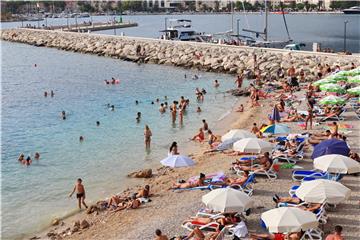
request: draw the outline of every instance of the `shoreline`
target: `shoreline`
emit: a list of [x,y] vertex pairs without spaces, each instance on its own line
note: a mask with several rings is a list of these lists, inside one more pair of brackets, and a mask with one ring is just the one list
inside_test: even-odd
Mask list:
[[[230,109],[226,111],[223,115],[227,115],[219,119],[215,120],[215,122],[208,124],[214,127],[210,128],[218,135],[222,135],[226,133],[229,129],[229,125],[238,126],[246,126],[242,123],[249,120],[248,118],[242,119],[237,119],[239,113],[233,110],[242,104],[246,105],[247,101],[247,97],[240,97],[230,96],[236,100]],[[40,237],[37,239],[48,239],[47,234],[55,229],[58,231],[62,231],[67,229],[68,227],[72,227],[73,223],[76,221],[82,220],[86,214],[86,209],[82,209],[81,211],[75,209],[68,214],[67,213],[64,217],[54,218],[59,220],[59,225],[55,226],[52,226],[51,222],[42,228],[42,230],[27,234],[23,237],[18,238],[21,239],[30,239],[34,237]],[[116,194],[132,192],[136,191],[137,188],[143,186],[150,180],[156,181],[158,177],[159,169],[164,168],[159,162],[155,162],[150,166],[153,171],[153,177],[149,178],[130,178],[128,177],[126,181],[128,184],[116,190],[116,193],[112,193],[112,195]],[[192,141],[179,147],[182,155],[186,155],[191,157],[195,156],[196,158],[201,155],[203,150],[204,150],[204,146],[208,146],[206,141],[200,145],[197,143]],[[108,196],[105,198],[99,198],[97,201],[103,200],[107,200],[112,196]],[[96,203],[95,201],[93,202],[86,203],[90,206]],[[133,170],[136,171],[144,168],[140,168]],[[252,112],[256,110],[255,107]],[[197,167],[196,164],[194,169]]]
[[[183,15],[229,15],[232,13],[230,12],[175,12],[171,13],[161,12],[156,13],[154,12],[152,13],[140,12],[138,13],[123,14],[120,16],[148,16],[155,15],[153,16],[161,15],[165,15],[169,16],[174,15],[174,16]],[[343,11],[290,11],[285,14],[293,15],[304,14],[319,14],[344,15]],[[236,15],[247,14],[261,14],[264,12],[260,11],[234,11],[235,16]],[[36,21],[31,21],[23,20],[16,18],[14,19],[8,19],[0,20],[0,24],[2,22],[6,23],[7,22],[38,22]],[[116,17],[121,15],[106,15],[96,14],[98,15],[93,15],[91,16],[97,17],[102,16],[106,17],[108,16],[112,16]],[[268,13],[273,14],[275,14],[272,12],[280,12],[281,10],[277,11],[275,10]],[[41,20],[41,22],[43,21],[45,20]]]
[[[140,179],[138,184],[150,184],[153,195],[152,202],[147,203],[136,210],[127,210],[114,214],[102,212],[98,215],[87,215],[83,213],[76,216],[90,222],[90,228],[81,231],[65,237],[72,240],[89,239],[154,239],[154,229],[158,228],[170,237],[182,235],[188,233],[180,227],[181,222],[194,214],[201,206],[201,196],[208,192],[200,191],[171,191],[167,190],[171,183],[179,179],[186,179],[191,176],[195,176],[202,172],[206,173],[222,171],[228,173],[229,163],[236,158],[218,153],[210,154],[202,154],[206,147],[202,144],[196,144],[196,149],[192,154],[197,164],[190,168],[176,169],[146,180]],[[289,188],[295,183],[289,179],[290,169],[282,169],[276,181],[258,177],[254,187],[255,191],[253,197],[255,204],[252,213],[246,220],[249,231],[264,231],[259,225],[259,216],[263,212],[274,207],[271,197],[274,193],[286,195]],[[343,183],[353,190],[350,199],[338,206],[336,210],[327,212],[332,220],[323,229],[325,233],[329,233],[335,224],[343,224],[346,230],[345,235],[346,239],[355,240],[360,226],[358,217],[360,209],[353,207],[357,204],[360,194],[359,177],[348,175],[344,177]],[[269,110],[274,101],[261,101],[263,107],[250,109],[247,102],[245,107],[246,111],[242,113],[232,112],[228,117],[223,119],[216,133],[222,134],[227,130],[234,128],[250,129],[252,122],[262,123],[269,111],[258,111],[264,109]],[[355,135],[348,136],[349,142],[353,148],[359,149],[358,121],[350,118],[347,122],[353,123]],[[70,219],[65,225],[56,229],[57,233],[73,225]],[[305,160],[301,164],[305,169],[309,169],[313,166],[311,161]],[[293,132],[299,132],[297,123],[289,123]],[[180,153],[184,152],[180,145]],[[314,128],[320,130],[321,126]],[[303,90],[298,95],[302,96]],[[241,102],[246,102],[244,97]]]

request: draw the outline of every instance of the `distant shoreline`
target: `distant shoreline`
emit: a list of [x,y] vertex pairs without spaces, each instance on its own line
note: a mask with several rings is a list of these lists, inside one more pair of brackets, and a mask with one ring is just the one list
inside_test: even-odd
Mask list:
[[[169,13],[163,12],[153,13],[139,12],[136,12],[128,14],[108,15],[96,14],[91,16],[137,16],[166,15],[170,15],[168,16],[175,15],[173,16],[182,15],[229,15],[232,13],[230,12],[177,12]],[[308,12],[304,11],[306,12],[299,11],[301,12],[286,12],[286,15],[290,15],[309,14],[320,14],[327,15],[325,14],[340,15],[345,14],[341,11],[326,11],[314,12],[315,11]],[[23,20],[19,17],[13,17],[10,19],[1,19],[0,22],[19,22],[24,21],[24,22],[29,20]],[[262,14],[265,12],[261,11],[257,11],[253,12],[253,11],[246,12],[240,11],[242,12],[234,12],[235,15],[242,14]],[[274,11],[272,12],[268,12],[271,14],[269,15],[274,14],[273,12],[281,12],[279,11]],[[30,22],[38,22],[35,20],[31,20]],[[43,21],[45,20],[41,20],[39,21]],[[52,18],[47,18],[50,19]]]

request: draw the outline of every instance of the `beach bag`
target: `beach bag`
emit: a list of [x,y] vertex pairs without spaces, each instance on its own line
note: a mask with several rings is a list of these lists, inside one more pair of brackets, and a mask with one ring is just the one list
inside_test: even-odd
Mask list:
[[241,220],[241,222],[231,229],[231,231],[232,231],[234,235],[234,239],[238,239],[246,237],[248,234],[248,230],[246,225],[243,220],[242,222]]
[[280,170],[280,165],[278,164],[274,164],[273,167],[274,171],[279,172]]

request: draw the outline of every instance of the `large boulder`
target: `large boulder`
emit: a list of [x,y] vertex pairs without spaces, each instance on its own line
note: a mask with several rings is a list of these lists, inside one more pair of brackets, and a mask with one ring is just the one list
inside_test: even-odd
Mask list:
[[152,177],[152,169],[145,169],[143,170],[142,170],[130,173],[127,175],[128,177],[141,178],[148,178]]

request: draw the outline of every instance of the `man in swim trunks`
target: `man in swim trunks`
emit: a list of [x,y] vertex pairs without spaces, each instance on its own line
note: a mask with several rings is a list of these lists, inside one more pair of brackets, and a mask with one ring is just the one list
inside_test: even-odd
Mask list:
[[203,124],[203,129],[202,127],[203,131],[208,131],[209,127],[208,128],[208,124],[205,119],[202,120]]
[[78,200],[78,204],[80,210],[81,208],[81,204],[82,204],[86,207],[84,208],[88,208],[84,200],[85,200],[85,189],[82,183],[82,179],[80,177],[78,180],[77,178],[77,183],[75,185],[73,190],[70,194],[69,197],[73,197],[72,196],[76,190],[76,196]]

